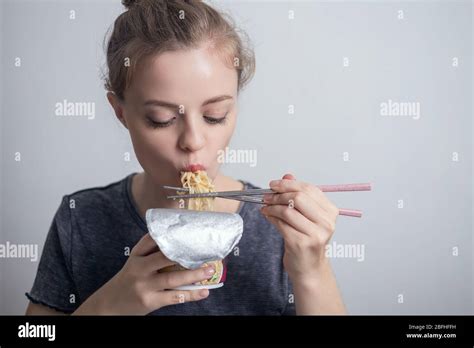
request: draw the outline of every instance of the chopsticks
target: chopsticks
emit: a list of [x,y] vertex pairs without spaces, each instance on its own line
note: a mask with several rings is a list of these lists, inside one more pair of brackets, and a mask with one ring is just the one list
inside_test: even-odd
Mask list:
[[[246,190],[210,192],[206,193],[184,194],[167,196],[167,199],[196,198],[208,198],[217,197],[259,204],[264,204],[262,194],[273,194],[278,193],[270,189],[248,189]],[[371,183],[358,183],[356,184],[319,185],[315,185],[323,192],[339,192],[362,191],[371,191]],[[362,212],[358,210],[348,209],[339,209],[339,215],[343,215],[353,217],[362,217]],[[177,191],[188,192],[190,189],[179,187],[167,186],[163,186],[163,188]]]

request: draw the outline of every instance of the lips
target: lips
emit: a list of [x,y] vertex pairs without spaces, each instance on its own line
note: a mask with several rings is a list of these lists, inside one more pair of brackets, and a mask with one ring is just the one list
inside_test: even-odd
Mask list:
[[183,170],[183,171],[192,172],[196,172],[200,170],[205,170],[205,167],[201,164],[193,164],[186,166]]

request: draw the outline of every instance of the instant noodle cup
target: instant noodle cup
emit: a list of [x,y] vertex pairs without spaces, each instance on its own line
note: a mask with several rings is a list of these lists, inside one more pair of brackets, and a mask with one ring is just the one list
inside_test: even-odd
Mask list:
[[[223,286],[225,281],[227,270],[225,262],[221,260],[216,260],[218,261],[213,261],[204,263],[201,267],[206,267],[212,265],[215,270],[215,272],[209,279],[188,285],[173,288],[179,290],[185,290],[208,289],[213,289],[218,288]],[[166,267],[158,271],[160,273],[165,272],[180,271],[187,269],[178,264]]]
[[205,288],[211,289],[223,286],[227,274],[224,259],[240,241],[243,230],[243,221],[239,214],[208,211],[199,211],[183,209],[175,209],[158,208],[147,210],[146,215],[147,226],[151,236],[165,256],[176,264],[162,269],[158,272],[177,271],[187,269],[195,269],[212,265],[215,269],[215,273],[208,279],[197,283],[179,287],[176,289],[187,290]]

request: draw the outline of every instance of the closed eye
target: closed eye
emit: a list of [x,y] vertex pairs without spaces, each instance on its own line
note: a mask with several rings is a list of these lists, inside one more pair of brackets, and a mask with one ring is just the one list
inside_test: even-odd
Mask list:
[[203,115],[205,116],[203,116],[207,123],[208,122],[210,124],[223,124],[226,122],[228,113],[226,113],[223,117],[217,118],[209,116]]
[[149,124],[152,128],[162,128],[170,126],[174,121],[177,118],[175,117],[165,122],[158,122],[151,119],[147,117],[147,120]]
[[[147,116],[147,121],[149,125],[153,128],[164,128],[172,125],[177,117],[174,117],[168,121],[162,122],[155,121],[148,117]],[[225,124],[226,120],[227,122],[227,117],[228,113],[227,113],[222,117],[217,118],[215,117],[207,116],[205,115],[203,116],[206,122],[212,125],[221,124]]]

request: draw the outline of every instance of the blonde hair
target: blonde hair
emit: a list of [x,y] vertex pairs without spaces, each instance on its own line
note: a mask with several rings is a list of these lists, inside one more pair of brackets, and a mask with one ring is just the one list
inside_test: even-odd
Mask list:
[[136,67],[146,58],[167,51],[197,48],[202,44],[209,43],[213,49],[220,53],[226,64],[231,64],[237,71],[239,92],[252,78],[255,71],[255,55],[245,32],[238,30],[230,16],[213,8],[202,1],[196,0],[122,0],[122,4],[128,9],[115,20],[111,34],[107,41],[106,50],[107,71],[104,75],[105,87],[108,91],[114,92],[120,99],[124,100],[124,92],[130,86]]

